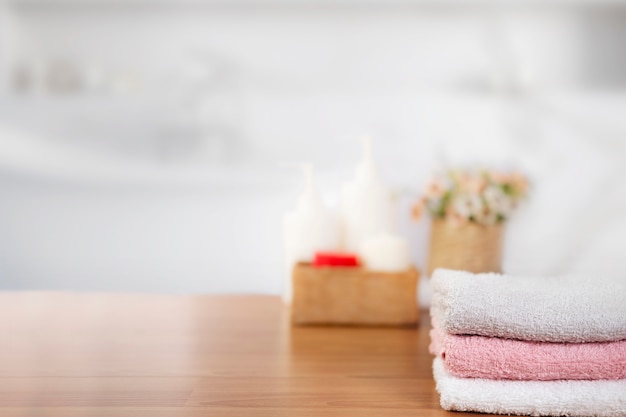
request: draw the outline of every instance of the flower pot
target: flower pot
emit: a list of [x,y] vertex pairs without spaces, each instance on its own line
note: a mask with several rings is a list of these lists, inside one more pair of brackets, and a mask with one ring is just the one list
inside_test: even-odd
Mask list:
[[475,273],[486,272],[501,272],[502,254],[503,224],[485,225],[469,222],[460,226],[442,219],[435,219],[432,223],[427,273],[429,277],[436,268],[463,270]]

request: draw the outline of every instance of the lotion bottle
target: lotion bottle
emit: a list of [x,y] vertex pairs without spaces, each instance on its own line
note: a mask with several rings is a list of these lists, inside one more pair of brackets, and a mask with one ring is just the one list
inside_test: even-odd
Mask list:
[[363,242],[369,238],[385,235],[394,235],[396,230],[396,210],[394,198],[392,191],[381,179],[373,158],[371,142],[369,138],[364,138],[363,142],[364,148],[363,158],[357,167],[355,178],[343,185],[341,192],[340,210],[342,230],[342,246],[344,251],[359,253]]
[[292,271],[297,262],[312,262],[316,251],[337,251],[340,247],[340,232],[338,215],[326,205],[315,184],[312,164],[302,164],[301,167],[306,180],[306,188],[299,197],[295,210],[288,212],[283,219],[283,230],[285,254],[286,278],[283,293],[283,301],[290,304],[292,296]]

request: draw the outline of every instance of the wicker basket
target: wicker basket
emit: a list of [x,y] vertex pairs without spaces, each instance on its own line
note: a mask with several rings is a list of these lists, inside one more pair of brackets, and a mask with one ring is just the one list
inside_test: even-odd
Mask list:
[[416,296],[419,273],[414,267],[402,272],[381,272],[358,268],[327,267],[315,268],[308,264],[298,263],[293,270],[293,297],[291,305],[291,319],[293,324],[322,324],[376,326],[401,326],[414,325],[418,322],[419,313]]
[[442,268],[463,270],[475,273],[484,272],[501,272],[503,225],[501,224],[487,226],[474,223],[470,223],[460,226],[454,225],[442,219],[437,219],[432,222],[430,242],[430,249],[428,261],[428,277],[437,268]]

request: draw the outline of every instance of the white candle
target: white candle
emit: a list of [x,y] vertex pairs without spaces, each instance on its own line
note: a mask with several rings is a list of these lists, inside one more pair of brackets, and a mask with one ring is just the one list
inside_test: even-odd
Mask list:
[[283,230],[285,249],[286,278],[283,293],[283,300],[287,303],[291,302],[292,290],[292,268],[298,262],[311,262],[316,251],[337,251],[340,246],[339,220],[337,214],[326,206],[314,183],[312,165],[303,163],[302,167],[307,181],[306,190],[300,195],[296,209],[286,214],[283,221]]
[[407,240],[397,235],[381,235],[365,239],[361,244],[360,249],[360,254],[361,260],[366,268],[377,271],[390,272],[402,272],[408,270],[411,266],[409,248]]

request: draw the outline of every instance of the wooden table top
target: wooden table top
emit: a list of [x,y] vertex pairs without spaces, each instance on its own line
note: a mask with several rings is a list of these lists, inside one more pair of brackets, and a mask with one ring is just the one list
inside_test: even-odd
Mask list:
[[437,416],[451,414],[440,409],[431,374],[431,357],[428,353],[428,317],[423,313],[421,327],[397,329],[386,328],[290,327],[286,310],[276,296],[190,296],[48,293],[0,293],[0,416],[95,416],[212,416],[246,417],[349,416]]

